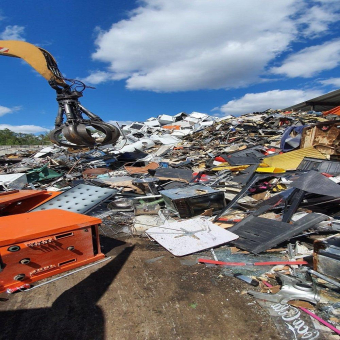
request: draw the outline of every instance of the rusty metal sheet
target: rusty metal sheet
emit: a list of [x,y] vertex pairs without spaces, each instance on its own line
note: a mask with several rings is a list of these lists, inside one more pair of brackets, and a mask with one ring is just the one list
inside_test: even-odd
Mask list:
[[92,178],[96,178],[98,175],[105,174],[111,171],[110,169],[106,168],[94,168],[92,169],[86,169],[82,174],[84,179]]
[[132,184],[133,178],[128,176],[124,176],[118,179],[117,181],[117,178],[106,178],[96,179],[92,181],[95,183],[103,183],[109,186],[109,187],[119,189],[123,191],[121,192],[129,192],[131,191],[138,194],[143,195],[145,191],[143,191],[135,185]]
[[148,172],[148,170],[153,170],[158,168],[159,166],[159,164],[155,162],[151,162],[145,166],[137,167],[139,166],[131,166],[125,165],[124,167],[125,169],[130,175],[135,174],[147,174]]

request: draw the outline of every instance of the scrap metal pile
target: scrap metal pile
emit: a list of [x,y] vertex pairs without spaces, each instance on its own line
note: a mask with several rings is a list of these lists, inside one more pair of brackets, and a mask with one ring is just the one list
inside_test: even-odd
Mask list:
[[[24,283],[30,283],[103,257],[101,253],[97,232],[112,238],[121,233],[149,238],[151,242],[157,242],[175,256],[194,255],[197,262],[221,267],[225,275],[232,275],[260,288],[249,293],[264,303],[284,305],[290,303],[319,321],[314,327],[316,333],[321,322],[331,334],[340,334],[340,280],[340,116],[315,112],[298,112],[267,111],[236,117],[230,116],[219,118],[196,112],[171,116],[165,115],[124,126],[120,139],[114,147],[105,146],[94,150],[85,149],[73,151],[57,146],[46,147],[34,154],[22,153],[7,155],[0,160],[2,165],[0,202],[3,225],[21,225],[2,234],[0,241],[1,272],[0,277],[0,290],[14,289]],[[66,250],[58,260],[32,266],[33,249],[51,244]],[[29,232],[24,227],[53,219],[53,228],[49,231],[44,223]],[[77,235],[81,253],[74,243],[62,241]],[[29,248],[24,255],[19,255],[25,246]],[[289,313],[296,314],[294,307]]]

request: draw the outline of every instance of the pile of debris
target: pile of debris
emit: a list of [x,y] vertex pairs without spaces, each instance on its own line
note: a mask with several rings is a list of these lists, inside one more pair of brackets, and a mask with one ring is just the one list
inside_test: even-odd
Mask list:
[[[211,266],[220,266],[224,274],[237,277],[254,286],[259,286],[258,291],[247,291],[280,319],[297,322],[293,325],[307,339],[316,336],[302,326],[311,322],[308,315],[319,322],[313,325],[315,332],[326,332],[319,324],[325,325],[329,335],[340,334],[340,280],[340,121],[337,115],[324,115],[318,112],[285,112],[269,111],[236,117],[230,116],[219,118],[196,112],[189,114],[182,112],[174,116],[162,115],[142,123],[136,122],[121,128],[122,137],[114,147],[74,151],[54,146],[44,148],[37,153],[20,152],[1,158],[0,186],[1,216],[4,231],[0,239],[0,291],[27,288],[32,282],[102,259],[98,232],[112,238],[121,233],[148,238],[164,247],[175,256],[195,255],[196,262]],[[45,249],[50,261],[32,259],[36,249]],[[300,314],[294,306],[305,312],[304,318]],[[50,249],[63,249],[58,254]]]

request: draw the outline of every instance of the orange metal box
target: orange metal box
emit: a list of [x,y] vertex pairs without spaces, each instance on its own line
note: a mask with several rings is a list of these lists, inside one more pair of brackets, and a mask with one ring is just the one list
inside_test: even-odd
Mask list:
[[14,190],[7,192],[0,192],[0,215],[3,216],[28,212],[30,210],[44,203],[60,194],[62,192],[58,192],[35,190]]
[[3,217],[0,218],[0,293],[9,288],[17,287],[25,283],[31,283],[75,268],[99,260],[105,256],[101,253],[98,232],[98,227],[101,222],[98,218],[57,209],[53,209]]

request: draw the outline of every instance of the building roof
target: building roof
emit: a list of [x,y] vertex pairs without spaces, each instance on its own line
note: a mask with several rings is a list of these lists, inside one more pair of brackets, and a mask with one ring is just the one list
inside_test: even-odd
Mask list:
[[288,111],[293,110],[296,111],[308,111],[312,109],[316,111],[324,111],[329,110],[335,107],[340,105],[340,89],[328,93],[324,95],[317,97],[298,104],[288,107],[283,110]]

